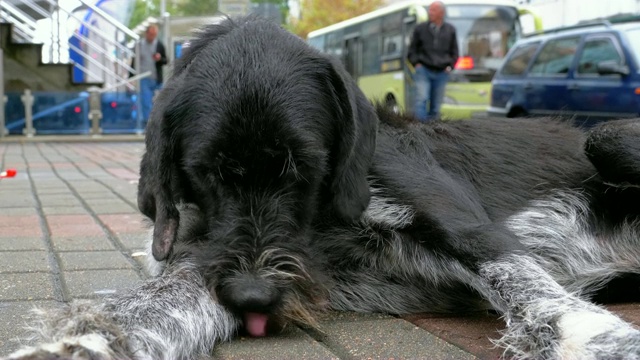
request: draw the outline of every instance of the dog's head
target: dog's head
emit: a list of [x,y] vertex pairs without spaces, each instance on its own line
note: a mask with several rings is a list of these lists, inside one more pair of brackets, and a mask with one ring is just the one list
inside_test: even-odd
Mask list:
[[229,20],[206,29],[194,40],[186,54],[176,66],[176,72],[156,101],[147,132],[147,151],[143,157],[138,200],[141,211],[154,220],[153,256],[160,261],[170,253],[181,220],[175,205],[180,202],[194,203],[200,208],[207,225],[206,243],[210,284],[223,304],[246,316],[253,316],[253,323],[261,323],[262,316],[285,308],[284,315],[310,324],[310,317],[304,304],[321,302],[323,287],[313,271],[316,254],[308,253],[313,221],[320,216],[356,221],[369,204],[367,174],[375,146],[377,120],[374,110],[339,63],[309,47],[300,39],[269,22],[252,18],[234,22]]

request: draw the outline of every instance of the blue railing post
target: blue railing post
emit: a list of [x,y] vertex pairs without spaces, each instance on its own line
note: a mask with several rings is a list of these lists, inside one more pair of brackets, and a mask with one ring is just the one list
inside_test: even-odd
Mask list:
[[100,135],[102,132],[102,128],[100,127],[100,123],[103,116],[101,106],[101,92],[100,88],[96,87],[91,87],[88,89],[89,95],[89,118],[91,122],[91,127],[90,134],[94,136]]
[[34,97],[29,89],[25,89],[24,93],[21,97],[22,102],[23,102],[25,110],[25,127],[22,133],[28,137],[33,137],[35,134],[35,130],[33,126],[33,109]]
[[4,94],[4,79],[3,56],[3,51],[4,50],[0,49],[0,105],[1,103],[0,110],[0,138],[1,138],[8,134],[8,129],[6,128],[5,111],[6,97]]

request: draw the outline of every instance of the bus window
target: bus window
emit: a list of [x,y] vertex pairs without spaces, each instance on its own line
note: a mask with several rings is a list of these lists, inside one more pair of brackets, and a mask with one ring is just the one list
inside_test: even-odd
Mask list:
[[309,44],[315,48],[321,51],[324,51],[325,49],[325,37],[326,36],[322,35],[311,39],[309,39]]
[[386,57],[397,57],[401,56],[402,46],[402,35],[398,33],[390,36],[385,36],[383,40],[383,55],[386,59]]
[[447,9],[447,19],[456,29],[460,51],[460,57],[454,74],[457,81],[485,82],[490,81],[494,74],[500,66],[506,54],[517,38],[521,37],[521,31],[518,19],[517,9],[513,7],[481,5],[449,5]]
[[382,19],[382,32],[384,33],[391,32],[395,32],[402,28],[402,17],[403,13],[398,11],[384,16]]
[[327,54],[331,55],[341,59],[343,54],[343,44],[344,46],[343,37],[343,31],[337,31],[327,35],[325,47]]
[[380,61],[380,44],[381,18],[376,18],[363,23],[361,28],[362,38],[362,75],[370,75],[379,73]]

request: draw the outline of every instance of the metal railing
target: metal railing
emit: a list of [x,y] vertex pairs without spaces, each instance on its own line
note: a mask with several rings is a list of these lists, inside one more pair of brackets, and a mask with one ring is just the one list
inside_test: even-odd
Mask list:
[[[7,96],[4,96],[2,60],[0,63],[0,138],[21,129],[22,134],[28,137],[36,135],[34,121],[47,118],[66,109],[89,108],[84,118],[89,120],[90,124],[89,134],[96,136],[102,134],[101,124],[104,120],[101,105],[110,98],[104,99],[105,93],[110,92],[130,96],[136,104],[136,112],[131,118],[135,123],[131,125],[137,134],[144,133],[140,111],[140,97],[135,94],[142,78],[151,76],[150,72],[140,73],[132,67],[132,59],[136,64],[140,64],[139,40],[140,36],[88,0],[79,0],[87,11],[91,11],[94,18],[98,17],[103,21],[99,28],[87,17],[59,6],[57,0],[20,0],[16,6],[16,1],[0,0],[0,20],[13,24],[13,41],[34,43],[38,29],[38,19],[48,18],[51,22],[51,37],[43,45],[42,62],[64,63],[67,48],[83,60],[73,62],[70,54],[68,62],[81,72],[84,82],[93,83],[101,83],[102,87],[92,87],[75,98],[45,108],[34,106],[36,94],[27,88],[16,100],[16,93],[9,94],[13,105],[17,99],[24,108],[16,113],[15,108],[8,120],[6,112]],[[66,31],[68,27],[65,22],[70,19],[75,20],[82,30],[67,35]],[[0,60],[3,54],[0,48]],[[14,118],[17,113],[19,118]]]
[[[28,8],[32,13],[42,18],[51,18],[52,28],[51,39],[43,44],[43,62],[64,63],[66,55],[66,47],[80,57],[82,64],[69,60],[82,74],[83,82],[102,83],[106,86],[122,82],[132,75],[136,75],[137,71],[131,67],[131,59],[140,55],[137,46],[140,36],[128,28],[103,10],[86,0],[79,0],[85,7],[108,25],[107,30],[99,28],[72,11],[59,6],[57,0],[39,0],[38,4],[33,0],[20,0],[20,6]],[[14,41],[23,42],[33,42],[36,32],[37,20],[10,2],[0,0],[0,19],[12,23],[14,27]],[[85,29],[91,36],[87,36],[77,31],[72,34],[66,34],[66,19],[73,19]],[[134,48],[127,47],[128,42],[136,44]],[[80,45],[71,44],[71,39],[75,39]],[[46,5],[52,10],[48,11],[41,5]],[[64,46],[61,41],[70,43]]]
[[28,42],[34,40],[36,29],[36,20],[8,2],[0,1],[0,18],[1,18],[14,24],[14,33],[18,42]]

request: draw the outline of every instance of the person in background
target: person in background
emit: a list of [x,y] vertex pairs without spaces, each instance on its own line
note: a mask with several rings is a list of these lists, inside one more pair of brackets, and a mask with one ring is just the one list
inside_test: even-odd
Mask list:
[[444,21],[445,13],[445,4],[440,1],[435,1],[428,8],[428,21],[417,25],[413,32],[406,59],[415,67],[414,81],[415,85],[415,102],[414,115],[422,122],[432,121],[440,118],[440,109],[444,98],[445,86],[458,58],[458,45],[454,26]]
[[[157,38],[158,32],[158,26],[155,24],[150,24],[145,31],[145,37],[139,41],[140,61],[140,66],[138,70],[140,74],[149,71],[151,75],[140,80],[140,90],[142,119],[145,124],[148,120],[152,105],[154,94],[157,89],[161,88],[163,80],[162,66],[167,64],[166,50],[163,43]],[[132,67],[136,67],[135,60]]]

